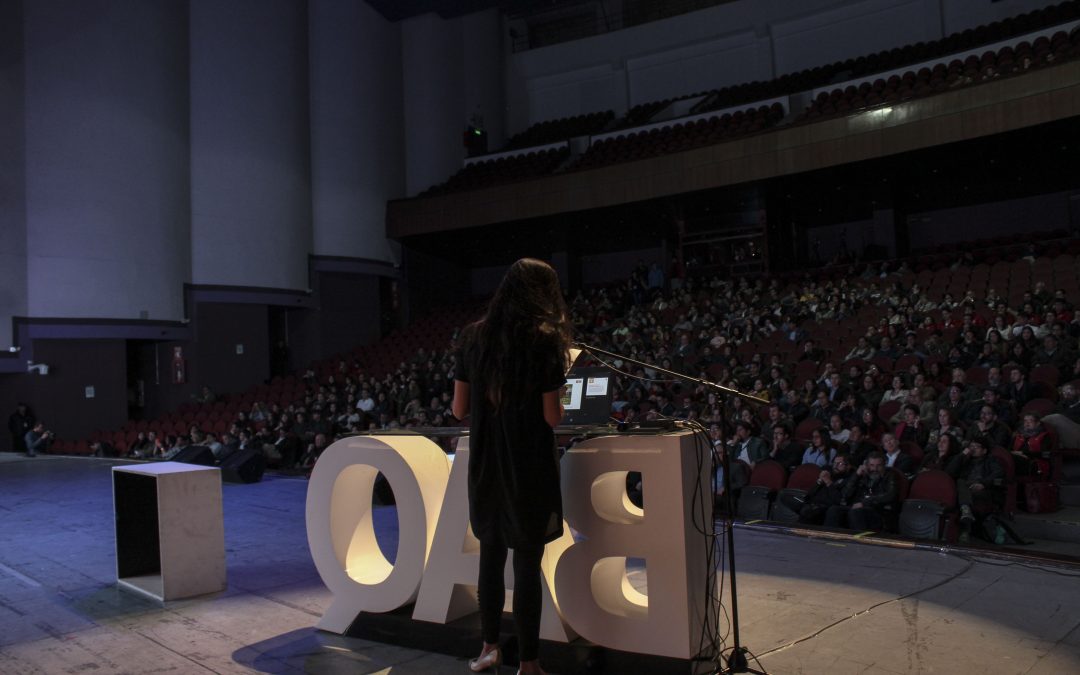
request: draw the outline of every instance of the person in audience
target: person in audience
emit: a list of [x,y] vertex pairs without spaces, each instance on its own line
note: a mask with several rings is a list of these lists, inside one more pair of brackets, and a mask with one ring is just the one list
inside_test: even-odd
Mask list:
[[784,426],[793,427],[792,420],[782,412],[779,402],[774,401],[769,404],[767,411],[767,419],[761,428],[761,434],[763,438],[769,439],[773,439],[773,430],[778,426]]
[[1073,423],[1080,424],[1080,397],[1075,386],[1071,383],[1067,383],[1059,389],[1059,400],[1055,408],[1054,412],[1065,417]]
[[832,371],[829,375],[825,382],[825,390],[829,399],[834,405],[838,405],[846,398],[847,392],[846,386],[842,383],[840,371]]
[[805,451],[802,458],[802,463],[807,464],[814,464],[823,468],[831,464],[832,460],[837,453],[831,442],[828,430],[825,426],[814,429],[811,433],[811,440],[810,444]]
[[977,436],[991,443],[991,447],[1004,447],[1008,445],[1010,434],[1009,429],[999,420],[993,407],[984,403],[980,410],[979,419],[973,424],[969,426],[964,440],[970,441]]
[[244,429],[239,431],[235,449],[244,451],[253,450],[260,452],[262,451],[263,441],[257,435],[253,434],[248,430]]
[[735,436],[731,443],[733,447],[732,453],[735,458],[744,461],[752,467],[758,462],[769,457],[769,446],[759,437],[754,434],[753,424],[744,420],[739,420],[735,426]]
[[945,470],[953,457],[960,452],[960,443],[959,436],[949,432],[939,433],[939,434],[927,450],[919,467],[920,472],[931,470]]
[[800,464],[803,456],[803,449],[791,437],[791,428],[784,424],[778,424],[772,427],[772,445],[768,456],[779,463],[787,470],[792,470]]
[[192,396],[197,403],[208,404],[214,403],[217,399],[217,397],[209,386],[203,385],[198,393]]
[[843,416],[838,412],[830,416],[828,432],[832,442],[838,446],[847,442],[850,435],[850,431],[847,427]]
[[296,468],[305,448],[300,437],[282,426],[278,428],[276,438],[273,442],[276,453],[280,458],[279,466],[284,469],[289,470]]
[[861,399],[864,406],[876,410],[882,402],[884,392],[878,387],[874,376],[868,373],[862,377],[859,393]]
[[147,432],[141,431],[137,433],[136,438],[127,448],[127,456],[134,458],[142,458],[151,455],[155,446],[154,440],[150,437],[154,432]]
[[854,478],[847,481],[843,493],[843,503],[829,506],[826,512],[824,522],[825,526],[851,529],[861,531],[878,531],[885,528],[885,515],[895,509],[898,498],[898,492],[894,476],[886,468],[884,455],[876,449],[870,453],[865,463],[856,469]]
[[197,432],[192,432],[188,435],[180,434],[173,439],[173,443],[164,453],[161,458],[166,461],[172,460],[176,456],[188,448],[191,444],[192,435]]
[[1018,339],[1013,340],[1005,358],[1005,363],[1002,365],[1014,365],[1022,368],[1026,368],[1030,366],[1031,356],[1027,346]]
[[892,401],[896,401],[903,403],[909,395],[910,391],[905,386],[903,374],[895,374],[892,379],[892,385],[890,389],[884,392],[879,403],[882,404]]
[[376,403],[367,389],[362,389],[356,403],[355,408],[365,413],[372,413],[376,406]]
[[825,426],[827,426],[831,417],[836,413],[837,407],[828,397],[827,391],[822,390],[817,390],[814,396],[813,402],[810,407],[810,412],[811,416],[819,421]]
[[214,456],[215,460],[220,461],[224,456],[225,447],[213,432],[209,432],[202,435],[202,441],[197,439],[195,435],[192,436],[192,445],[204,445],[210,449]]
[[874,357],[875,351],[865,336],[860,336],[855,346],[849,351],[844,360],[849,361],[853,359],[869,360]]
[[914,403],[908,403],[902,407],[903,420],[898,423],[894,430],[894,435],[900,443],[910,442],[922,447],[926,445],[929,437],[929,430],[922,420],[918,405]]
[[946,472],[955,479],[957,484],[957,501],[960,507],[961,542],[966,543],[978,516],[990,512],[1000,500],[1000,492],[1006,471],[990,452],[990,441],[984,437],[976,436],[970,440],[962,452],[956,454],[947,466]]
[[324,450],[328,447],[329,443],[326,434],[318,433],[314,437],[311,443],[307,445],[304,454],[299,463],[299,468],[308,472],[312,469]]
[[220,442],[220,455],[217,457],[219,462],[227,458],[239,449],[240,441],[238,437],[229,432],[223,432]]
[[[712,424],[709,428],[709,435],[713,450],[713,473],[714,513],[727,513],[726,489],[724,469],[724,464],[727,445],[724,437],[722,424]],[[731,486],[733,500],[737,502],[739,493],[749,480],[749,474],[744,464],[738,463],[732,463]]]
[[44,423],[40,420],[36,420],[33,427],[24,435],[24,443],[26,450],[26,455],[32,457],[46,452],[54,439],[53,433],[45,429]]
[[151,431],[151,436],[154,442],[154,447],[142,458],[152,460],[160,460],[170,448],[174,446],[176,441],[175,435],[169,434],[157,434]]
[[965,389],[961,383],[952,383],[946,390],[943,396],[938,400],[937,405],[938,409],[946,409],[950,411],[955,419],[962,419],[966,405],[970,402],[964,393]]
[[886,468],[895,468],[905,475],[909,477],[915,473],[916,467],[913,458],[901,449],[899,442],[894,434],[887,433],[882,435],[881,445],[884,452],[885,464]]
[[846,454],[834,455],[830,467],[822,469],[814,486],[802,497],[787,493],[781,494],[781,500],[786,507],[799,515],[798,522],[804,524],[820,525],[824,523],[826,514],[831,507],[844,505],[844,492],[854,472]]
[[1075,355],[1061,348],[1056,337],[1052,334],[1047,334],[1042,340],[1042,346],[1033,353],[1031,360],[1031,366],[1048,365],[1058,369],[1059,373],[1067,370],[1070,364],[1076,360]]
[[781,407],[785,414],[789,416],[796,426],[810,415],[810,408],[803,400],[798,391],[790,389],[781,401]]
[[1049,477],[1050,464],[1046,454],[1051,445],[1051,439],[1048,431],[1036,414],[1028,412],[1022,416],[1022,426],[1013,434],[1010,450],[1013,456],[1016,475],[1021,476],[1038,476]]
[[852,424],[847,442],[842,447],[840,451],[848,456],[849,466],[854,467],[862,465],[870,452],[877,447],[867,439],[867,426],[862,421]]
[[959,438],[963,438],[964,434],[963,428],[956,423],[954,416],[951,410],[947,409],[942,409],[937,411],[937,424],[934,428],[930,429],[926,445],[927,450],[937,447],[937,441],[941,434],[951,434]]
[[8,426],[11,437],[11,451],[17,453],[27,453],[27,448],[25,442],[25,436],[36,426],[36,418],[26,403],[18,402],[8,421]]
[[91,442],[89,445],[91,456],[103,458],[112,458],[120,456],[119,452],[110,442],[103,440],[97,440]]
[[817,362],[822,360],[823,352],[816,347],[816,342],[812,339],[807,339],[803,344],[801,355],[798,360],[800,361],[804,361],[808,360]]

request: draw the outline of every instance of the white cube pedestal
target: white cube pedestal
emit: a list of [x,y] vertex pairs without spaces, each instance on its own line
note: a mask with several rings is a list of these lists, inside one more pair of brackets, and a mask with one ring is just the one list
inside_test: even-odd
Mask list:
[[221,478],[220,469],[174,462],[114,466],[113,473],[118,585],[159,601],[180,599],[225,590],[226,584]]

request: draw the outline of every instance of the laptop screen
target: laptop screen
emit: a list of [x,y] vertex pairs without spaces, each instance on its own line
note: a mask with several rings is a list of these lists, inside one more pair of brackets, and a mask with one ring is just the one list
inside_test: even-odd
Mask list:
[[604,367],[582,367],[571,369],[567,376],[566,383],[563,388],[561,400],[564,410],[563,425],[595,425],[606,424],[610,421],[613,397],[614,378],[611,371]]

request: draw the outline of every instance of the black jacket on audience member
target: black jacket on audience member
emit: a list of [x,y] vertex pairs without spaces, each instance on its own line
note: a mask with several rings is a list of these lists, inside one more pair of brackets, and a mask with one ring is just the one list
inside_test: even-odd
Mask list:
[[861,502],[864,508],[872,508],[880,513],[892,509],[897,501],[898,495],[895,476],[887,468],[883,475],[879,478],[868,473],[861,476],[856,475],[853,479],[848,482],[844,492],[844,500],[848,506]]

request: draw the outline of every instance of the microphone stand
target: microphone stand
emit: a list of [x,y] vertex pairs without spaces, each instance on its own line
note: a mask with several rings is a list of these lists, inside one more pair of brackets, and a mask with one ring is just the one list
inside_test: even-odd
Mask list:
[[[733,531],[735,506],[733,502],[731,486],[730,454],[726,448],[723,453],[723,463],[726,509],[725,520],[729,575],[729,592],[731,599],[731,618],[733,641],[731,653],[726,662],[726,668],[719,670],[720,674],[737,673],[753,673],[757,675],[767,675],[761,671],[750,669],[746,655],[748,650],[740,644],[735,558],[735,548]],[[574,345],[584,351],[613,359],[617,359],[662,373],[672,378],[703,386],[725,396],[734,396],[751,403],[768,404],[769,401],[744,392],[699,378],[663,368],[602,349],[585,343],[575,342]]]

